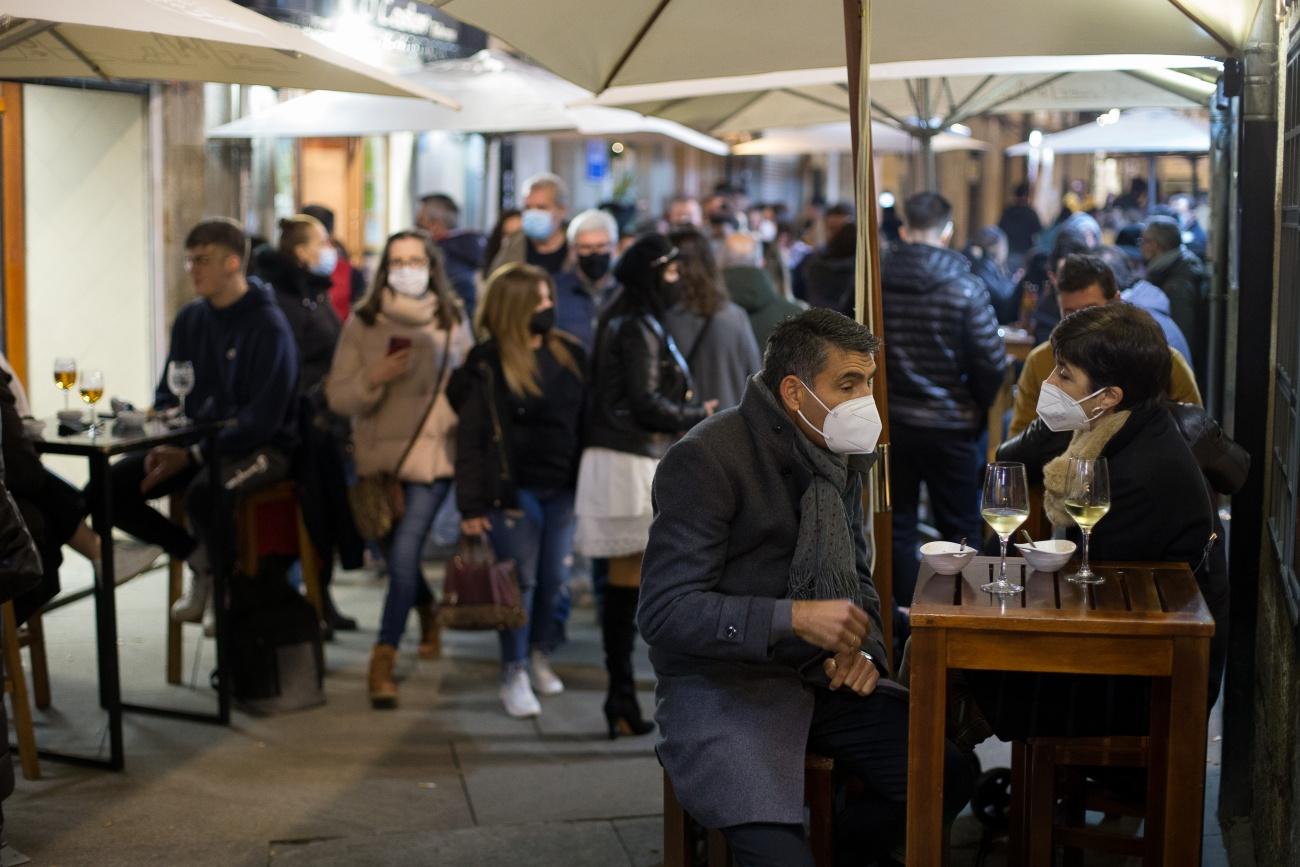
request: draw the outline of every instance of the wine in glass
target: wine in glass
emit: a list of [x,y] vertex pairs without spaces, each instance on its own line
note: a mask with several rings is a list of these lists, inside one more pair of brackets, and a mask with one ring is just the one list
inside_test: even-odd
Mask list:
[[65,410],[69,409],[69,391],[76,385],[77,377],[77,370],[75,358],[70,357],[57,357],[54,361],[54,380],[56,385],[64,394]]
[[1071,458],[1067,470],[1067,481],[1065,499],[1065,509],[1078,526],[1082,535],[1082,554],[1081,567],[1077,573],[1067,578],[1071,582],[1083,584],[1100,584],[1105,580],[1090,569],[1089,558],[1089,542],[1092,529],[1108,513],[1110,506],[1110,494],[1107,462],[1105,458]]
[[1006,561],[1007,545],[1011,536],[1027,518],[1029,513],[1029,500],[1025,466],[1021,463],[998,462],[987,465],[981,503],[981,515],[997,535],[1001,544],[1001,562],[999,578],[980,589],[998,596],[1014,595],[1023,591],[1023,587],[1009,582],[1007,578]]
[[178,426],[183,426],[189,423],[185,410],[185,401],[188,394],[192,392],[195,386],[195,371],[192,361],[172,361],[168,363],[167,380],[169,390],[177,397],[179,402],[180,414],[174,423]]
[[89,434],[92,438],[96,435],[98,424],[97,411],[95,406],[102,397],[104,392],[104,381],[102,371],[94,370],[84,373],[81,378],[80,387],[81,400],[91,407],[91,425]]

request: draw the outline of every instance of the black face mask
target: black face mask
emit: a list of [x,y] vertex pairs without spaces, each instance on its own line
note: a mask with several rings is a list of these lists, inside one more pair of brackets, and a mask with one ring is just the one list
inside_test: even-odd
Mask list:
[[610,270],[612,259],[611,253],[598,253],[579,256],[577,262],[579,268],[586,277],[593,282],[601,280]]
[[556,320],[556,311],[554,307],[550,307],[545,310],[535,312],[530,320],[529,327],[531,333],[542,336],[546,335],[555,328]]

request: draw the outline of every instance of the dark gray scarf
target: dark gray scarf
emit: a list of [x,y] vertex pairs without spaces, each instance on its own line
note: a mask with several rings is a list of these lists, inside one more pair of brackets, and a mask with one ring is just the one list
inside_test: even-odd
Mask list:
[[[794,435],[794,458],[812,474],[812,481],[802,496],[798,537],[790,571],[788,594],[790,598],[824,600],[849,599],[862,608],[863,602],[860,580],[856,570],[856,551],[845,500],[848,492],[851,472],[846,457],[832,453],[816,445],[796,427]],[[766,386],[760,388],[764,399],[781,414],[786,413]]]

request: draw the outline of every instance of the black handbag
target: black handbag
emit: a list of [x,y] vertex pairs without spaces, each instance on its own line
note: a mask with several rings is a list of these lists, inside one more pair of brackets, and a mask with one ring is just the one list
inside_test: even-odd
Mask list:
[[9,602],[35,588],[41,581],[43,574],[43,564],[35,543],[16,503],[6,488],[0,486],[0,544],[0,603]]

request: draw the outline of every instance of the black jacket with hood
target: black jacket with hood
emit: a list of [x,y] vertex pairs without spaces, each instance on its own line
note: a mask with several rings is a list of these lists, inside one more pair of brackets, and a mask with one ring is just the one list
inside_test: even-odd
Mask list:
[[971,271],[968,261],[957,251],[922,244],[898,244],[884,258],[882,272],[885,346],[890,418],[895,424],[936,429],[971,431],[977,429],[1003,381],[1008,358],[987,288]]

